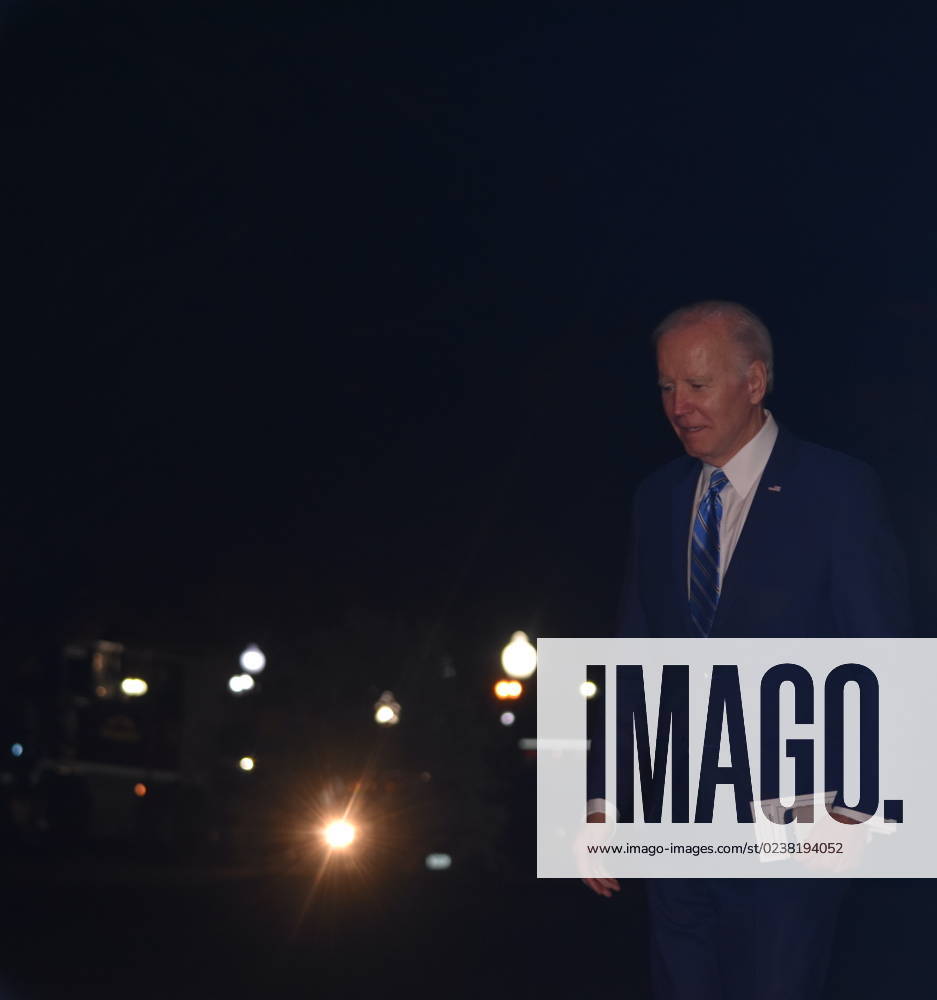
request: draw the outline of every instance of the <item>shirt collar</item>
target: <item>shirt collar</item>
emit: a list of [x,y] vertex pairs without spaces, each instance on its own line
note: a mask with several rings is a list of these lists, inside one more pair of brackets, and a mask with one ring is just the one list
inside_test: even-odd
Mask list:
[[[745,497],[760,478],[764,471],[778,435],[778,427],[770,411],[765,410],[766,418],[762,427],[755,436],[728,461],[722,468],[732,487],[740,497]],[[704,462],[703,474],[707,483],[715,467]]]

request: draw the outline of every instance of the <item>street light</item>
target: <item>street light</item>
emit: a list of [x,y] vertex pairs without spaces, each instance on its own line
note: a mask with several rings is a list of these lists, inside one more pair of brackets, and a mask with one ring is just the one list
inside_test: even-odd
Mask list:
[[259,674],[264,670],[266,663],[266,657],[256,644],[250,644],[241,653],[239,662],[242,669],[249,674]]
[[387,726],[396,725],[400,720],[401,706],[396,700],[392,692],[384,691],[374,706],[374,718],[376,723],[382,726]]
[[593,681],[587,680],[580,685],[579,690],[581,696],[587,699],[593,698],[598,693],[598,687]]
[[523,692],[523,686],[519,680],[513,680],[501,679],[495,683],[493,690],[496,697],[500,700],[514,700],[520,697]]
[[120,687],[123,694],[129,697],[133,697],[145,695],[148,691],[148,685],[146,681],[140,678],[132,677],[126,677],[121,682]]
[[239,760],[238,765],[241,770],[247,772],[252,771],[255,766],[255,761],[253,757],[249,756],[244,756]]
[[501,655],[501,661],[504,671],[509,677],[522,680],[530,677],[535,672],[537,664],[537,654],[524,631],[515,631],[512,636],[510,642],[504,648]]
[[228,686],[230,691],[235,694],[242,694],[253,689],[255,685],[253,677],[244,673],[231,676],[228,681]]
[[446,853],[431,853],[426,856],[425,861],[425,866],[428,870],[433,871],[446,870],[450,868],[452,864],[452,859],[450,855]]

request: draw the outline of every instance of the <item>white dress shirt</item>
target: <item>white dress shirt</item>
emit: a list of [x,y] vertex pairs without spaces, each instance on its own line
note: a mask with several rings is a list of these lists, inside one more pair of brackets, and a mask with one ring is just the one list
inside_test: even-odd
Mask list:
[[[719,564],[720,585],[724,577],[739,539],[760,481],[777,438],[778,428],[771,413],[766,410],[764,423],[758,433],[721,468],[729,480],[720,493],[723,509],[719,532],[720,559]],[[704,463],[699,476],[688,528],[687,590],[689,596],[691,553],[694,522],[699,505],[708,488],[715,466]]]

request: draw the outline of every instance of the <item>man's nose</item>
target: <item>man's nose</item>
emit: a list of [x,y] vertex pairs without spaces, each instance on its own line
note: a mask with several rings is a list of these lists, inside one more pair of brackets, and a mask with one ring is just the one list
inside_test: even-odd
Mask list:
[[672,402],[674,415],[679,416],[689,413],[692,409],[692,405],[689,396],[686,391],[675,387],[673,390]]

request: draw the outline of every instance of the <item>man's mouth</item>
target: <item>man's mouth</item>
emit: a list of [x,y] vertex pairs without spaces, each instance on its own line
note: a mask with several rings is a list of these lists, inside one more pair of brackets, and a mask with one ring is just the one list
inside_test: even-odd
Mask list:
[[704,429],[706,429],[701,425],[699,426],[681,426],[681,432],[685,434],[691,433],[695,433]]

